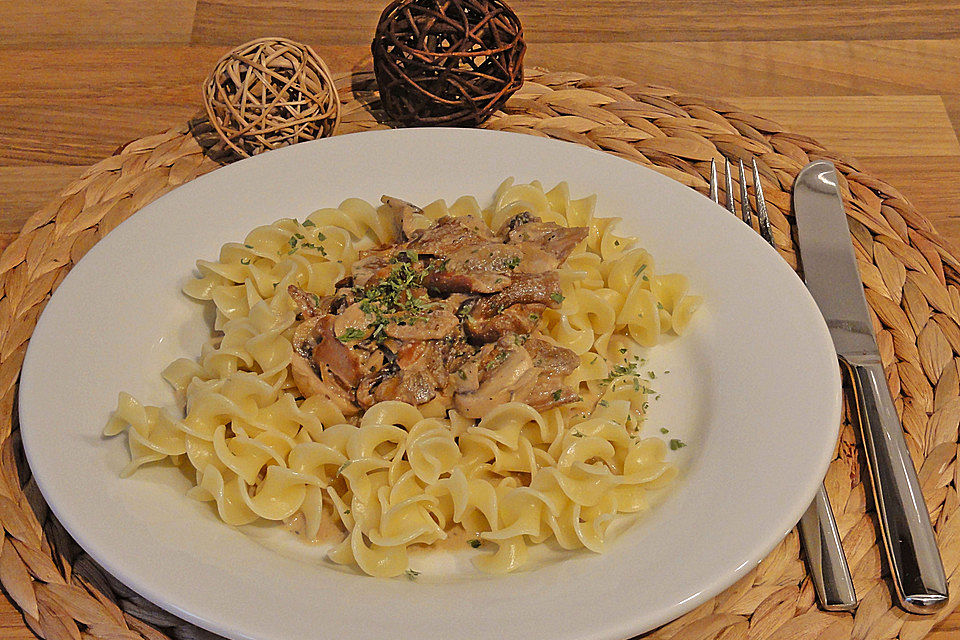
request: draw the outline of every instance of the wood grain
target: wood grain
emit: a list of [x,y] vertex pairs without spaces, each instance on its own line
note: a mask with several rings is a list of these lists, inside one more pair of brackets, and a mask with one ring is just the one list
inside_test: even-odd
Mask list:
[[[599,34],[604,42],[631,42],[635,41],[804,40],[896,38],[946,39],[960,36],[960,6],[953,2],[938,0],[873,2],[868,12],[861,0],[816,0],[804,3],[761,0],[737,0],[698,2],[667,0],[581,0],[562,2],[543,0],[514,0],[511,5],[524,21],[526,38],[532,43],[564,41],[595,42]],[[356,0],[347,4],[338,0],[299,1],[272,3],[256,0],[200,0],[197,4],[193,42],[235,43],[274,32],[320,45],[349,42],[368,43],[379,14],[386,3],[379,0]]]
[[808,132],[815,128],[818,141],[832,149],[840,149],[854,157],[887,155],[891,149],[896,149],[898,157],[960,156],[960,145],[940,96],[794,96],[789,98],[777,97],[733,97],[728,100],[748,113],[762,114],[793,131]]
[[568,43],[546,43],[529,48],[526,59],[528,64],[578,69],[585,73],[619,75],[641,82],[674,86],[686,91],[707,95],[783,96],[836,95],[888,95],[921,94],[956,95],[960,89],[960,40],[824,40],[805,41],[635,42],[612,44],[605,42],[572,45]]
[[133,45],[147,41],[152,42],[184,43],[188,41],[192,28],[195,0],[166,0],[162,2],[144,2],[140,0],[45,0],[37,2],[8,0],[0,5],[0,46],[11,47],[66,45],[90,46],[115,45],[123,42]]
[[[529,44],[527,65],[624,77],[638,82],[668,85],[688,93],[720,97],[742,109],[768,117],[859,159],[865,169],[897,187],[958,247],[960,242],[960,3],[943,0],[888,1],[816,0],[806,3],[763,0],[694,1],[690,0],[511,0],[523,20]],[[199,107],[199,86],[216,59],[230,47],[250,38],[273,34],[300,39],[316,47],[335,72],[362,66],[369,55],[369,40],[385,0],[175,0],[150,4],[135,0],[3,0],[0,13],[0,248],[8,243],[25,218],[92,163],[112,153],[121,143],[161,130],[192,115]],[[0,598],[0,640],[34,637],[12,604]],[[930,640],[951,640],[960,637],[960,613],[953,614],[928,636]]]

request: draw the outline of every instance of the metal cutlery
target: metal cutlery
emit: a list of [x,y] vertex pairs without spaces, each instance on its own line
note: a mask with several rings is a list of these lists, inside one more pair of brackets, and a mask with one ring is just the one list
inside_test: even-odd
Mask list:
[[[836,521],[825,488],[821,483],[814,500],[801,518],[798,528],[807,561],[808,568],[821,608],[830,611],[843,611],[855,609],[857,601],[853,583],[842,547]],[[753,159],[753,180],[759,233],[771,246],[775,246],[756,163]],[[750,203],[744,166],[741,159],[739,166],[741,219],[752,228],[753,211]],[[730,212],[736,215],[731,163],[725,160],[725,205]],[[710,196],[716,203],[720,202],[716,163],[711,160]]]
[[937,612],[947,604],[947,581],[926,506],[885,376],[851,240],[834,166],[828,161],[816,161],[806,166],[797,177],[793,194],[799,242],[799,252],[808,288],[816,300],[826,321],[840,360],[850,379],[869,468],[881,531],[893,581],[895,595],[903,609],[912,613],[927,614]]

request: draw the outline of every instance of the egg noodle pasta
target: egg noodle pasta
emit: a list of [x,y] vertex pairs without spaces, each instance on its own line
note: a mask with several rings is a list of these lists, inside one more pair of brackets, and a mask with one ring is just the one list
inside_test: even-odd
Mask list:
[[447,216],[475,216],[495,230],[522,211],[565,227],[587,227],[587,236],[559,268],[562,305],[544,310],[540,331],[545,339],[574,351],[580,364],[564,382],[581,396],[578,401],[541,411],[520,402],[503,403],[476,420],[426,404],[417,406],[394,400],[383,401],[348,419],[325,395],[302,396],[291,371],[298,307],[287,292],[290,284],[317,296],[330,296],[363,251],[396,241],[397,230],[384,212],[357,198],[312,213],[302,222],[287,218],[252,230],[242,243],[225,243],[217,261],[197,261],[199,276],[183,288],[189,297],[216,306],[215,337],[204,344],[198,359],[177,359],[162,372],[182,403],[179,411],[145,405],[123,392],[104,432],[108,437],[126,432],[131,458],[124,476],[149,463],[180,465],[196,483],[187,495],[210,504],[225,523],[238,526],[263,520],[296,525],[312,541],[333,522],[341,533],[327,554],[332,561],[383,578],[408,572],[410,547],[436,544],[462,528],[480,570],[500,574],[523,565],[529,546],[552,540],[563,549],[604,550],[609,526],[619,515],[645,510],[649,491],[667,484],[676,474],[662,438],[645,432],[642,425],[652,394],[642,354],[669,334],[682,334],[699,303],[683,275],[658,273],[651,255],[632,238],[616,235],[617,218],[594,217],[595,197],[571,199],[565,182],[546,192],[539,183],[515,184],[509,179],[498,188],[491,206],[482,209],[474,197],[464,196],[449,205],[439,200],[418,211],[412,223],[422,229]]

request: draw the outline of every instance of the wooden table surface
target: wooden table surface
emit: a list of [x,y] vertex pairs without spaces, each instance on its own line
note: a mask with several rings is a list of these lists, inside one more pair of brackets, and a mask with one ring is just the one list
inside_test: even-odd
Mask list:
[[[526,65],[593,74],[608,74],[720,98],[818,139],[827,147],[858,157],[865,169],[899,189],[958,248],[960,242],[960,3],[940,0],[811,0],[804,2],[745,0],[695,2],[688,0],[510,0],[524,24],[528,46]],[[374,28],[386,0],[170,0],[3,0],[0,4],[0,248],[15,236],[26,217],[56,194],[89,165],[113,153],[120,144],[184,122],[199,109],[199,85],[219,56],[234,45],[265,35],[281,35],[311,44],[336,72],[365,65]],[[33,637],[9,601],[0,597],[0,640]],[[928,638],[939,640],[960,637],[959,612],[941,623]]]

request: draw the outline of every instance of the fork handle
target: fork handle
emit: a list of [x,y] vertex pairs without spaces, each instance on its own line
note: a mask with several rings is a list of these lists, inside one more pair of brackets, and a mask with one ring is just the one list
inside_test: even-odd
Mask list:
[[870,471],[880,527],[892,574],[895,596],[906,611],[918,614],[930,614],[939,611],[948,603],[947,581],[926,505],[879,358],[874,356],[858,362],[854,359],[842,359],[850,376],[865,450]]
[[835,518],[825,489],[822,482],[814,499],[801,518],[798,529],[806,558],[809,573],[821,608],[827,611],[850,611],[857,607],[857,599],[852,579],[843,550]]

